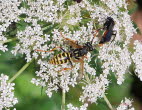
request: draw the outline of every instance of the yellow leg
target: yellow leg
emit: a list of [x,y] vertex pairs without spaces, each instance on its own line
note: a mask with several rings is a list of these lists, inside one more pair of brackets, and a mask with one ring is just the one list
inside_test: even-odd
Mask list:
[[[95,30],[91,33],[93,33],[93,37],[91,41],[92,44],[94,39],[99,33],[99,32],[102,28]],[[95,31],[95,32],[94,33],[94,31]]]
[[67,70],[70,70],[75,67],[71,67],[73,68],[64,68],[58,71],[59,72]]
[[61,47],[56,47],[48,51],[40,50],[37,49],[37,50],[34,51],[46,52],[51,52],[58,49],[59,48],[63,50]]
[[84,61],[83,59],[80,63],[80,70],[79,79],[82,79],[84,75]]
[[88,58],[85,54],[85,56],[82,57],[88,59]]
[[63,32],[60,32],[61,36],[67,41],[67,44],[75,48],[81,48],[82,46],[77,44],[77,41],[75,41],[65,37],[62,33]]
[[95,30],[94,35],[92,36],[96,37],[98,35],[99,31],[100,30]]
[[77,60],[74,59],[73,62],[80,62],[80,73],[78,78],[79,80],[82,79],[82,78],[84,74],[84,58],[86,58],[86,56],[83,56],[81,59]]
[[103,46],[103,44],[99,44],[99,47]]
[[60,32],[61,36],[66,40],[70,40],[69,41],[76,44],[76,41],[70,39],[65,37],[62,33],[63,32]]

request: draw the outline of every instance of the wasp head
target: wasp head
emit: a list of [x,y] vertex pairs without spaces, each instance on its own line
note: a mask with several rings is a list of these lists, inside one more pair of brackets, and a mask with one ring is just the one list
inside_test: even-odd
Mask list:
[[112,17],[107,17],[106,22],[104,24],[104,29],[108,29],[107,30],[111,27],[114,26],[115,22],[114,24],[114,21]]

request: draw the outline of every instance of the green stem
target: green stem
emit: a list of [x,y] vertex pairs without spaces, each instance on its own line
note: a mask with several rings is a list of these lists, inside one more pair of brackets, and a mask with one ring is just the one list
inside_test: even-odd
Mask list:
[[5,41],[0,41],[0,43],[5,44],[3,43],[7,43],[18,39],[16,38],[11,38],[13,39],[9,39]]
[[45,27],[42,28],[42,31],[44,31],[52,26],[54,24],[50,24],[52,25],[49,25]]
[[27,63],[14,75],[9,81],[9,83],[10,83],[16,79],[25,69],[29,66],[32,61],[31,61]]
[[64,110],[65,110],[65,95],[66,95],[64,90],[62,88],[62,105],[61,109]]
[[104,94],[104,99],[110,109],[110,110],[114,110],[112,106],[106,96]]
[[85,73],[84,72],[84,76],[88,84],[92,83],[91,82],[87,74]]

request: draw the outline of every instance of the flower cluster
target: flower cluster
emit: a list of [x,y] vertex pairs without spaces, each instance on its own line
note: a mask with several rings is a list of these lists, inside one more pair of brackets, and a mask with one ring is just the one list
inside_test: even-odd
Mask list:
[[102,75],[100,75],[100,76],[95,78],[94,81],[96,83],[89,84],[84,87],[82,87],[83,91],[82,97],[81,95],[80,97],[80,101],[85,102],[85,101],[93,103],[97,103],[96,102],[98,98],[102,98],[105,94],[105,90],[106,90],[109,84],[109,82],[107,78]]
[[125,0],[118,1],[104,0],[100,0],[109,7],[111,11],[112,11],[117,14],[120,10],[119,9],[119,8],[123,8],[127,9],[127,4]]
[[121,103],[117,108],[117,110],[135,110],[132,106],[132,101],[126,98],[124,99],[126,100],[122,100]]
[[[110,74],[110,72],[116,73],[115,74],[115,75],[117,78],[117,82],[118,84],[122,84],[124,80],[125,76],[124,78],[124,75],[127,71],[131,63],[130,54],[127,47],[123,48],[123,49],[116,45],[110,45],[108,48],[108,45],[104,45],[104,46],[105,47],[101,48],[99,56],[102,61],[104,61],[103,66],[102,64],[102,68],[104,68],[103,72],[106,74]],[[126,57],[123,57],[124,56]]]
[[[69,42],[65,39],[70,39],[74,41],[78,41],[78,45],[84,45],[84,43],[89,42],[94,37],[94,33],[91,32],[98,28],[95,27],[102,28],[105,21],[110,15],[114,20],[115,24],[114,27],[114,31],[116,31],[116,35],[115,40],[111,43],[103,45],[99,50],[99,56],[98,58],[102,60],[102,68],[103,72],[100,76],[93,79],[89,79],[84,76],[83,80],[87,81],[87,85],[83,86],[83,93],[80,98],[80,101],[84,102],[85,101],[96,102],[98,98],[102,98],[107,88],[109,82],[107,76],[111,73],[115,73],[116,78],[118,84],[122,84],[125,78],[124,75],[129,67],[131,63],[130,54],[128,50],[127,46],[131,37],[135,31],[134,29],[126,8],[127,4],[123,0],[120,2],[111,1],[108,5],[109,0],[99,2],[103,5],[92,4],[85,0],[80,3],[75,3],[68,6],[65,5],[65,1],[61,2],[60,0],[55,3],[54,1],[49,1],[47,2],[43,1],[39,1],[35,3],[31,2],[28,5],[31,7],[24,12],[28,17],[23,20],[30,23],[35,24],[35,20],[40,29],[44,31],[45,30],[53,27],[49,25],[53,25],[54,27],[52,31],[46,31],[50,33],[49,41],[46,39],[43,40],[46,42],[42,42],[44,33],[38,35],[41,43],[36,44],[36,40],[26,45],[26,51],[29,50],[28,54],[25,52],[28,56],[26,57],[30,59],[35,58],[41,55],[42,57],[37,61],[40,66],[40,70],[36,72],[37,78],[32,78],[32,83],[42,86],[47,88],[46,92],[49,97],[51,97],[53,91],[57,91],[60,88],[67,92],[69,91],[69,85],[75,86],[78,82],[78,78],[80,75],[79,71],[81,71],[79,63],[73,63],[74,67],[70,70],[63,70],[63,68],[71,68],[70,63],[58,65],[53,65],[48,63],[48,59],[49,60],[54,57],[54,51],[48,52],[34,52],[35,57],[28,57],[31,53],[30,54],[30,50],[32,46],[35,51],[36,49],[43,50],[50,50],[56,47],[61,47],[68,52],[69,48]],[[92,59],[88,53],[89,59],[84,60],[84,74],[88,76],[89,75],[93,75],[94,78],[96,74],[95,68],[90,67],[89,63]],[[19,47],[22,46],[22,47],[26,44],[22,37],[24,37],[25,33],[23,33],[19,39],[23,45],[20,44]],[[41,25],[38,21],[44,21],[50,24],[45,27]],[[100,37],[95,37],[93,43],[97,45],[99,41]],[[82,9],[86,10],[90,15],[86,15],[82,13]],[[31,35],[26,36],[32,40],[35,35],[34,33],[31,38]],[[124,8],[124,11],[120,11],[119,7],[120,8]],[[32,31],[26,28],[25,32],[26,31]],[[85,18],[89,21],[84,22]],[[45,44],[50,41],[52,43]],[[23,51],[24,48],[19,48]],[[48,8],[45,6],[49,6]],[[125,58],[122,56],[126,56]]]
[[68,110],[87,110],[88,104],[86,102],[85,104],[81,106],[78,108],[79,107],[75,107],[71,104],[68,104],[67,106]]
[[55,3],[53,1],[37,0],[36,2],[32,2],[30,1],[26,4],[30,7],[27,9],[24,8],[26,7],[22,7],[22,9],[21,9],[23,13],[25,13],[28,17],[24,20],[27,21],[32,21],[36,18],[38,18],[38,20],[49,22],[52,22],[54,24],[55,22],[59,22],[58,15],[57,11],[61,10],[65,10],[64,9],[62,6],[62,5],[64,2],[64,0],[61,1],[63,2],[59,1],[58,0],[57,4],[53,4]]
[[[107,88],[109,84],[108,75],[115,74],[118,84],[122,84],[125,78],[124,75],[127,71],[131,63],[130,53],[128,49],[128,45],[132,36],[135,32],[134,28],[127,10],[127,3],[123,0],[101,0],[98,2],[91,0],[83,0],[79,3],[74,1],[62,0],[48,0],[24,1],[20,4],[17,0],[10,0],[6,1],[0,0],[0,8],[2,12],[0,15],[0,50],[5,51],[7,50],[7,46],[3,45],[7,38],[3,34],[7,28],[12,22],[15,22],[23,27],[21,28],[17,26],[17,31],[16,36],[17,41],[16,45],[12,51],[15,56],[19,53],[25,55],[26,62],[29,62],[35,59],[40,68],[36,72],[36,78],[33,78],[31,82],[38,86],[46,87],[46,94],[51,98],[53,91],[57,91],[60,87],[64,92],[68,92],[71,86],[75,87],[78,84],[83,83],[83,92],[80,97],[81,102],[86,102],[96,103],[98,99],[103,97]],[[55,55],[60,54],[63,58],[60,60],[70,60],[65,58],[64,59],[62,48],[66,51],[64,52],[71,54],[71,50],[78,48],[76,45],[79,45],[82,49],[87,42],[91,42],[94,49],[92,53],[89,51],[86,57],[82,57],[77,61],[73,61],[74,59],[70,56],[72,60],[67,63],[55,65],[48,62],[52,59],[57,60],[61,59]],[[109,16],[114,20],[114,28],[113,30],[116,34],[116,36],[111,36],[112,38],[110,42],[105,44],[101,47],[99,46],[99,42],[102,37],[104,23]],[[140,75],[141,69],[139,68],[141,64],[138,60],[141,59],[139,45],[137,42],[136,51],[132,57],[136,66],[136,72],[138,73],[138,77],[142,78]],[[78,110],[82,110],[87,109],[88,105],[84,105],[79,108],[74,107],[69,104],[67,109]],[[99,68],[101,69],[101,73],[97,74],[97,66],[93,66],[98,64],[92,59],[99,59],[101,63]],[[94,32],[96,32],[97,29],[101,29],[101,30],[96,37]],[[139,56],[137,60],[134,56]],[[73,66],[69,63],[72,62]],[[58,51],[52,51],[56,49]]]
[[132,57],[132,59],[135,65],[135,72],[142,82],[142,67],[141,69],[142,61],[142,43],[139,41],[135,41],[134,44],[135,45],[134,50],[135,50],[131,57]]
[[78,72],[77,72],[79,68],[78,69],[79,65],[77,63],[75,66],[72,70],[65,71],[61,71],[60,73],[58,72],[64,68],[69,68],[70,65],[67,65],[65,64],[61,66],[62,65],[58,66],[60,65],[56,66],[58,65],[52,65],[45,61],[40,60],[39,59],[38,64],[40,64],[40,71],[37,71],[36,73],[39,78],[37,79],[33,78],[32,81],[32,83],[36,83],[34,84],[42,86],[45,87],[47,87],[46,93],[50,98],[52,95],[52,91],[56,91],[60,88],[61,88],[65,91],[68,91],[69,89],[69,85],[74,86],[76,86],[74,85],[78,83],[77,82]]
[[0,18],[0,50],[4,52],[8,50],[7,47],[7,45],[3,45],[7,39],[3,34],[3,32],[5,32],[9,25],[13,22],[17,22],[19,20],[18,16],[19,16],[21,12],[20,11],[18,8],[18,7],[20,4],[21,3],[16,0],[0,0],[0,11],[1,9]]
[[14,92],[13,94],[14,89],[14,85],[16,84],[12,83],[9,83],[8,80],[9,79],[7,75],[1,74],[0,79],[0,110],[5,109],[7,109],[14,106],[14,105],[18,103],[17,97],[16,99],[14,96]]
[[[37,24],[37,25],[30,27],[32,26],[25,27],[27,28],[23,31],[18,32],[17,35],[18,40],[19,38],[19,43],[16,45],[14,50],[12,50],[12,52],[15,56],[18,53],[24,54],[26,55],[26,59],[28,63],[30,60],[31,62],[32,58],[37,58],[38,56],[37,52],[36,54],[36,49],[40,49],[43,48],[42,46],[41,48],[41,45],[48,41],[49,41],[49,39],[50,35],[43,35],[43,33],[41,29],[40,25]],[[47,48],[48,47],[44,47],[46,50]]]

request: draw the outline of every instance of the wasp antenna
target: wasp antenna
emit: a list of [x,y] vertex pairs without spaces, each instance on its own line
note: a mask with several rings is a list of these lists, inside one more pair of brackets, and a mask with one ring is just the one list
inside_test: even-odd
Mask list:
[[40,50],[36,49],[35,51],[46,52],[50,52],[48,51]]
[[113,17],[111,16],[115,13],[111,14],[110,18],[111,17]]
[[116,15],[118,17],[120,15],[113,13],[113,15],[112,13],[110,17],[113,17],[111,16]]

